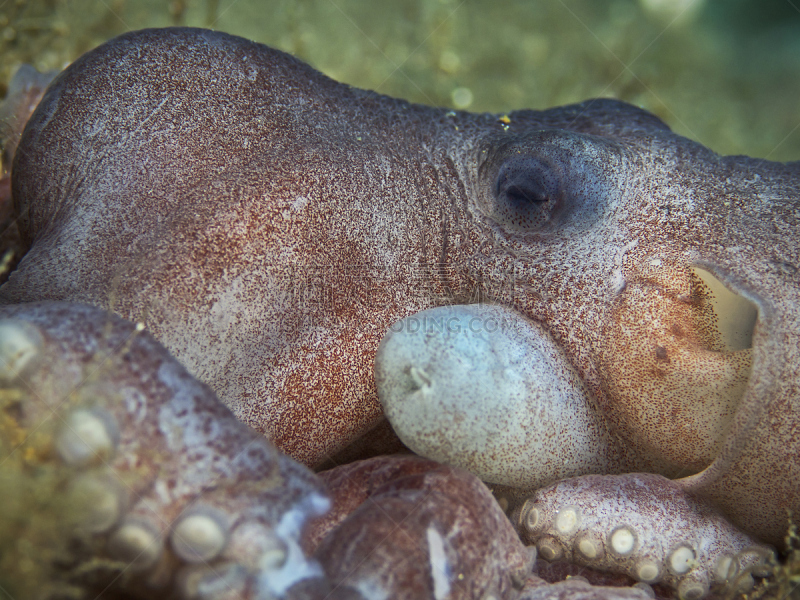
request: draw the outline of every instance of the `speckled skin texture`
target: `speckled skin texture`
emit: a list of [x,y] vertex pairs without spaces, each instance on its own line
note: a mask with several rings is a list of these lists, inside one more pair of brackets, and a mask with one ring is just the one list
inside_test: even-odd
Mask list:
[[523,546],[505,515],[487,487],[474,476],[465,471],[413,456],[385,456],[351,463],[320,474],[332,490],[333,507],[328,521],[316,524],[326,534],[315,553],[333,584],[342,583],[360,591],[365,598],[415,599],[420,598],[470,599],[488,597],[513,598],[531,570],[533,555]]
[[593,568],[626,575],[648,583],[658,582],[677,590],[681,598],[702,597],[713,587],[720,591],[727,586],[735,589],[744,578],[752,586],[749,570],[769,557],[770,550],[733,527],[709,505],[698,502],[673,482],[659,475],[647,474],[587,475],[566,480],[538,490],[519,511],[515,520],[524,542],[537,545],[543,558],[580,564]]
[[[71,553],[65,560],[67,573],[81,572],[82,589],[94,596],[104,591],[123,591],[143,598],[191,595],[188,580],[198,576],[227,579],[226,587],[240,599],[263,597],[267,590],[258,580],[269,576],[278,598],[295,585],[316,585],[323,590],[303,597],[324,598],[329,591],[320,566],[302,553],[298,545],[303,525],[330,507],[323,484],[311,471],[278,451],[270,442],[238,421],[205,385],[194,379],[151,335],[119,317],[93,307],[55,301],[0,307],[0,389],[18,393],[17,408],[11,412],[28,432],[50,432],[53,440],[49,458],[72,470],[64,498],[75,498],[82,508],[77,524],[64,523],[62,534],[82,541],[69,546]],[[198,559],[176,549],[183,539],[193,539],[180,525],[191,515],[210,516],[212,525],[223,534],[217,550]],[[32,348],[24,368],[13,370],[9,343],[15,346]],[[266,568],[260,560],[276,547],[286,554],[284,561]],[[88,446],[95,452],[80,452]]]
[[[431,146],[431,158],[408,152],[408,134],[440,113],[341,86],[286,55],[224,34],[174,29],[128,35],[80,59],[56,81],[31,124],[17,162],[15,182],[23,235],[32,246],[26,261],[34,271],[19,270],[4,294],[5,301],[39,298],[69,299],[107,307],[126,317],[144,320],[155,334],[197,377],[212,386],[242,420],[271,436],[278,446],[307,463],[315,464],[374,424],[380,417],[370,366],[379,339],[395,317],[427,306],[431,301],[406,284],[410,265],[438,262],[441,249],[438,227],[448,180],[433,165],[455,168],[442,149]],[[83,163],[60,181],[34,174],[36,164],[48,171]],[[441,122],[413,143],[431,143],[448,120],[440,115]],[[62,229],[54,217],[65,211],[72,216]],[[431,214],[425,202],[435,202],[441,208]],[[152,73],[175,73],[162,81]],[[338,377],[325,376],[332,363]],[[71,264],[68,270],[55,265],[62,260]]]
[[[543,111],[518,111],[503,118],[412,105],[335,83],[287,55],[225,34],[184,29],[146,31],[124,35],[79,59],[54,82],[25,130],[14,163],[13,192],[28,253],[0,293],[3,303],[63,298],[100,306],[141,322],[198,378],[212,387],[239,418],[271,437],[280,448],[307,464],[317,464],[380,420],[371,363],[383,332],[396,320],[434,305],[490,300],[511,307],[543,325],[582,378],[594,407],[638,455],[660,461],[671,448],[666,474],[725,513],[735,523],[766,541],[778,542],[785,532],[787,507],[800,514],[798,443],[800,315],[798,304],[800,166],[717,154],[672,132],[654,116],[621,102],[600,100]],[[709,453],[699,458],[692,451],[700,433],[680,427],[696,421],[668,403],[660,390],[635,405],[619,386],[617,357],[631,356],[630,371],[645,384],[660,376],[651,363],[694,365],[694,350],[726,352],[685,326],[705,322],[702,294],[693,287],[690,266],[700,266],[758,307],[747,382],[724,428],[710,427]],[[651,307],[655,318],[636,353],[617,342]],[[525,206],[513,192],[514,183],[528,185],[532,177],[547,196]],[[687,359],[673,362],[668,338],[677,353],[688,338]]]
[[401,440],[415,453],[474,473],[487,482],[530,491],[561,479],[589,473],[622,473],[657,469],[662,465],[638,457],[626,443],[612,432],[606,420],[594,410],[579,377],[543,327],[506,307],[486,303],[438,307],[417,313],[393,325],[380,343],[375,362],[375,379],[384,413]]

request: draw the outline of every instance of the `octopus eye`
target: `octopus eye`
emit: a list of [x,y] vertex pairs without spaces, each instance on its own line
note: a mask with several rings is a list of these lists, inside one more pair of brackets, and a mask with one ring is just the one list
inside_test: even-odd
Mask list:
[[495,186],[494,214],[497,219],[506,226],[525,230],[538,229],[548,224],[556,217],[560,207],[562,194],[559,174],[553,166],[540,159],[529,156],[515,156],[504,163],[499,170]]

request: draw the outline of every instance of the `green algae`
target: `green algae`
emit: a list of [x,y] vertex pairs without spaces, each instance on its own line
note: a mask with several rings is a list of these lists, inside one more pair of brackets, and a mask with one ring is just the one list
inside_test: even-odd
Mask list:
[[[127,597],[118,590],[138,574],[130,571],[126,563],[103,558],[102,542],[81,528],[98,500],[96,492],[84,485],[74,485],[80,481],[80,470],[67,466],[58,458],[54,445],[54,432],[60,419],[56,410],[49,407],[42,409],[42,398],[38,398],[24,386],[0,388],[0,600],[89,600],[96,598],[121,600]],[[61,406],[80,405],[87,402],[81,388],[71,395]],[[98,357],[98,367],[109,359]]]
[[[539,109],[598,96],[613,96],[653,111],[678,132],[725,154],[747,154],[777,160],[798,160],[800,153],[800,14],[787,3],[760,3],[738,0],[723,3],[686,0],[559,0],[536,2],[509,0],[478,4],[455,0],[426,0],[371,4],[350,0],[174,0],[169,3],[153,0],[7,0],[0,8],[0,82],[6,82],[19,62],[31,62],[40,69],[60,68],[83,52],[126,30],[178,24],[211,27],[267,43],[299,56],[332,77],[362,87],[424,103],[496,112],[525,108]],[[695,9],[682,14],[662,7],[694,3]]]
[[774,558],[767,563],[770,573],[750,592],[736,596],[731,595],[730,597],[742,600],[800,600],[800,536],[797,525],[790,512],[788,520],[788,528],[785,540],[785,551],[780,559]]
[[800,600],[800,536],[797,525],[790,519],[790,526],[786,538],[787,553],[785,559],[776,569],[769,589],[774,597],[783,600]]
[[63,580],[57,565],[68,565],[72,560],[68,542],[69,523],[74,522],[73,506],[64,500],[64,493],[71,471],[52,459],[51,426],[46,421],[31,429],[21,424],[19,418],[21,404],[29,399],[23,398],[20,389],[0,389],[0,600],[60,598],[79,598],[78,590]]

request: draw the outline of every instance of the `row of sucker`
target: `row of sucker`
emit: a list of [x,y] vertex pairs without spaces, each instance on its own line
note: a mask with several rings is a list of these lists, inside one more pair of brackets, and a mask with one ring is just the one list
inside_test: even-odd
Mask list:
[[682,600],[699,600],[715,588],[746,592],[753,587],[753,576],[764,576],[773,550],[760,544],[730,524],[712,508],[692,498],[674,482],[658,475],[646,474],[592,475],[574,478],[540,489],[511,514],[523,540],[536,546],[540,557],[549,561],[567,561],[606,571],[624,574],[646,584],[662,583],[676,590]]
[[[277,451],[266,439],[239,423],[206,386],[193,379],[143,328],[90,307],[46,302],[0,309],[0,388],[17,391],[19,423],[30,431],[52,423],[52,456],[69,472],[64,499],[77,507],[77,515],[65,535],[86,542],[80,547],[93,549],[72,557],[87,590],[101,589],[113,583],[135,594],[174,593],[187,600],[256,597],[285,598],[293,586],[318,580],[321,597],[328,592],[320,565],[302,552],[299,540],[304,523],[328,510],[329,503],[318,480],[307,469]],[[107,565],[115,565],[108,577]]]

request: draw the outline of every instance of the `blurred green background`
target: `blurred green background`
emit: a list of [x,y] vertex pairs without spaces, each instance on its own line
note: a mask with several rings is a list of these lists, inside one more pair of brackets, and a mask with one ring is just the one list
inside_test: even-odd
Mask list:
[[211,27],[275,46],[300,57],[332,77],[351,84],[418,102],[482,111],[503,112],[520,108],[539,109],[598,96],[617,97],[655,112],[675,130],[725,154],[746,154],[777,160],[800,160],[800,0],[493,0],[404,0],[396,2],[368,2],[353,0],[0,0],[0,93],[20,62],[30,62],[40,69],[61,68],[80,54],[125,30],[178,24]]

